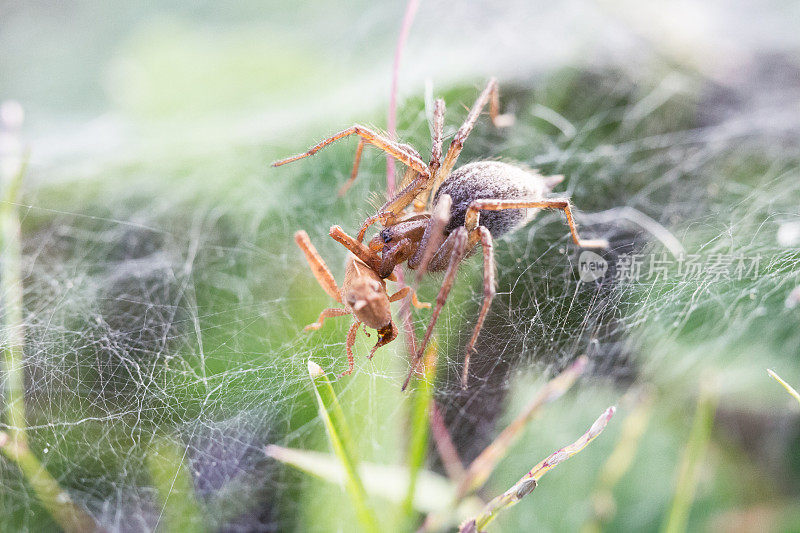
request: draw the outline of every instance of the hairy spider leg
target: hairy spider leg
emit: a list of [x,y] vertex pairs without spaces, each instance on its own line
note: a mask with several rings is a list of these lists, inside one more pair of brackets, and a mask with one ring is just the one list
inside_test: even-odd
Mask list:
[[401,258],[409,256],[413,247],[411,239],[406,237],[402,239],[387,250],[382,253],[381,260],[381,266],[378,272],[379,276],[383,278],[392,273],[396,265],[402,262]]
[[444,230],[450,219],[450,212],[452,204],[452,199],[448,194],[443,194],[440,198],[427,225],[421,241],[417,251],[408,261],[409,268],[417,268],[415,283],[419,284],[422,278],[426,272],[435,252],[439,249],[445,237]]
[[[434,106],[433,113],[431,158],[428,167],[431,179],[435,179],[436,174],[441,164],[443,141],[445,103],[443,99],[436,99]],[[427,203],[426,199],[430,188],[425,188],[413,201],[413,207],[415,212],[420,213],[425,212]],[[409,166],[402,182],[402,188],[411,183],[416,176],[416,172]]]
[[351,374],[354,368],[354,360],[353,347],[355,342],[358,329],[361,324],[359,320],[355,319],[348,332],[346,340],[346,351],[348,363],[348,369],[341,374],[340,377]]
[[468,251],[473,243],[473,239],[479,239],[482,245],[484,265],[483,300],[481,309],[471,337],[467,345],[465,352],[465,356],[462,374],[462,388],[466,389],[467,385],[470,357],[477,339],[496,293],[495,266],[493,247],[493,239],[489,230],[483,226],[479,226],[471,232],[469,241],[467,245]]
[[[428,188],[431,180],[431,174],[429,168],[415,155],[412,162],[410,157],[408,162],[401,160],[407,165],[408,170],[403,180],[407,184],[381,207],[376,214],[367,218],[362,225],[357,236],[358,242],[363,242],[367,230],[373,223],[380,222],[384,227],[395,222],[405,209],[420,193]],[[415,173],[417,177],[410,178]]]
[[[363,241],[366,231],[370,225],[379,221],[384,225],[393,222],[397,217],[409,204],[413,203],[414,211],[420,213],[426,210],[428,193],[432,190],[430,185],[435,178],[441,166],[443,139],[445,104],[444,100],[438,99],[434,103],[431,157],[427,172],[422,174],[410,181],[410,172],[407,173],[402,182],[404,186],[399,193],[382,207],[376,215],[367,219],[358,234],[358,240]],[[409,172],[413,168],[409,167]]]
[[418,177],[418,173],[412,168],[406,166],[406,171],[403,176],[402,180],[400,182],[400,189],[404,188],[410,184]]
[[485,105],[489,103],[491,120],[496,127],[508,126],[511,120],[505,115],[499,115],[499,91],[497,82],[495,78],[491,78],[488,82],[486,87],[476,100],[465,121],[459,129],[451,142],[444,160],[435,179],[431,183],[429,191],[435,191],[448,176],[453,169],[457,159],[463,149],[464,143],[471,132]]
[[452,247],[449,263],[439,292],[437,296],[436,303],[431,318],[422,342],[417,351],[412,362],[408,376],[403,385],[402,390],[405,390],[418,365],[421,361],[426,347],[432,335],[436,323],[453,285],[458,268],[465,255],[467,240],[467,230],[463,227],[459,227],[457,230],[450,234],[439,250]]
[[418,171],[427,173],[427,168],[420,158],[411,147],[393,141],[382,135],[375,132],[364,126],[356,124],[321,141],[312,147],[308,151],[271,163],[274,168],[309,156],[314,154],[321,149],[330,144],[343,138],[353,134],[357,135],[367,143],[372,144],[390,155],[402,163]]
[[[446,179],[453,167],[466,139],[473,128],[476,121],[488,101],[490,105],[490,115],[495,126],[500,127],[510,125],[511,119],[504,115],[499,115],[499,92],[496,79],[491,78],[483,92],[479,95],[464,123],[458,131],[451,143],[443,163],[437,169],[435,179],[432,179],[432,171],[420,172],[420,176],[399,192],[380,209],[377,214],[366,219],[357,236],[358,241],[363,241],[364,237],[369,226],[379,221],[385,226],[393,223],[404,209],[416,199],[424,199]],[[442,118],[444,113],[444,108],[442,104]]]
[[331,143],[353,134],[358,135],[360,139],[357,149],[356,158],[350,180],[345,185],[345,190],[351,185],[357,174],[364,143],[372,144],[407,166],[426,176],[425,182],[427,182],[428,169],[416,152],[411,147],[393,141],[361,125],[354,125],[331,136],[321,141],[307,151],[272,163],[273,168],[310,156]]
[[[484,266],[483,279],[483,303],[470,340],[467,345],[464,364],[464,369],[462,373],[462,387],[466,387],[470,357],[496,292],[495,271],[495,265],[493,249],[493,239],[488,229],[482,226],[477,226],[468,232],[467,239],[461,259],[480,242],[482,246]],[[454,239],[449,238],[437,249],[430,261],[436,269],[440,269],[454,249]],[[442,227],[447,224],[448,216],[444,220]],[[448,209],[449,214],[449,203],[447,203]],[[441,205],[441,200],[437,207]]]
[[[429,165],[429,169],[432,182],[435,182],[438,171],[441,166],[443,142],[445,103],[443,99],[437,99],[434,104],[431,158]],[[414,210],[417,212],[422,212],[426,210],[428,196],[432,188],[426,188],[417,197],[414,201]]]
[[430,175],[427,169],[423,172],[419,172],[417,177],[380,208],[377,214],[369,217],[365,220],[360,229],[357,238],[359,242],[363,241],[367,230],[373,223],[380,222],[383,226],[387,226],[397,221],[399,217],[407,206],[412,203],[418,194],[427,187],[430,180]]
[[433,177],[441,164],[443,144],[444,115],[445,111],[445,101],[440,98],[435,101],[433,113],[433,131],[432,140],[431,159],[429,164],[429,168]]
[[571,209],[571,205],[569,199],[510,200],[490,199],[474,200],[467,210],[465,217],[465,226],[470,231],[479,225],[479,211],[484,210],[496,210],[531,208],[548,209],[559,209],[564,211],[572,238],[577,246],[585,248],[608,248],[608,242],[604,239],[581,239],[578,233],[576,224]]
[[343,197],[355,181],[357,177],[363,150],[366,141],[360,137],[356,150],[354,161],[350,177],[341,187],[337,193],[339,197]]
[[341,304],[342,302],[340,291],[330,270],[316,249],[311,242],[307,233],[303,230],[300,230],[295,233],[294,237],[297,244],[303,252],[311,270],[321,287],[334,299]]

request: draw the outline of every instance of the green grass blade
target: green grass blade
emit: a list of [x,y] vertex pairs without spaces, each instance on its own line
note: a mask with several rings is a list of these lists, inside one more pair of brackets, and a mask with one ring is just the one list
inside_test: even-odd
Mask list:
[[161,507],[157,529],[161,531],[178,531],[192,533],[199,533],[207,530],[207,523],[195,493],[193,482],[184,462],[184,454],[183,449],[163,438],[156,441],[148,451],[147,458],[147,467],[152,481],[158,493]]
[[23,440],[14,441],[13,437],[4,432],[0,432],[0,450],[7,458],[15,463],[43,506],[59,526],[66,532],[84,533],[99,530],[93,518],[89,515],[79,506],[72,501],[68,493],[63,490],[58,483],[42,465]]
[[668,516],[661,529],[662,533],[677,533],[686,531],[691,505],[694,499],[699,469],[704,457],[710,440],[716,406],[716,396],[704,385],[699,396],[693,425],[685,451],[680,465],[672,503]]
[[496,517],[498,513],[517,504],[524,497],[529,494],[536,488],[541,477],[556,466],[579,452],[597,437],[605,428],[608,422],[615,413],[615,407],[609,407],[593,424],[588,431],[573,443],[555,452],[539,463],[508,490],[488,503],[481,513],[474,518],[463,523],[460,532],[483,531],[490,522]]
[[3,350],[7,385],[6,392],[6,410],[10,437],[24,444],[26,436],[24,432],[25,420],[23,352],[24,343],[23,302],[23,286],[21,276],[21,230],[16,205],[18,195],[25,169],[25,162],[22,161],[17,172],[13,174],[8,183],[3,184],[3,196],[0,205],[0,296],[5,328],[8,333],[3,341]]
[[424,368],[421,378],[415,374],[415,382],[412,387],[409,418],[410,436],[408,445],[407,462],[409,473],[409,479],[405,498],[402,504],[401,508],[405,521],[411,525],[415,517],[414,500],[416,491],[418,475],[424,465],[427,454],[429,434],[429,416],[433,394],[436,371],[436,359],[439,346],[434,337],[428,345],[424,359]]
[[308,371],[314,385],[314,390],[318,404],[320,417],[323,421],[333,451],[341,463],[345,471],[345,486],[355,507],[357,516],[362,526],[366,531],[375,532],[380,531],[376,517],[368,502],[366,491],[358,472],[358,463],[354,443],[343,411],[329,379],[321,367],[312,361],[308,361]]
[[[346,482],[346,473],[341,462],[333,455],[327,453],[268,445],[265,450],[267,456],[282,462],[308,474],[333,484],[342,485]],[[406,488],[409,482],[409,470],[404,466],[360,462],[358,468],[359,474],[366,490],[371,496],[381,498],[394,504],[401,505],[406,495]],[[415,492],[414,507],[417,511],[424,513],[449,511],[455,496],[455,487],[447,478],[428,470],[423,469],[418,472],[417,487]]]
[[770,376],[781,384],[792,397],[794,397],[800,404],[800,393],[785,381],[772,370],[768,369],[767,371]]
[[97,527],[93,519],[82,509],[71,501],[70,497],[47,471],[29,448],[26,430],[26,412],[24,394],[24,348],[23,287],[21,275],[21,230],[16,205],[18,193],[25,170],[27,157],[23,157],[19,163],[19,167],[8,182],[3,184],[3,196],[0,202],[0,299],[2,303],[3,327],[8,333],[2,341],[2,348],[6,375],[5,410],[9,432],[0,432],[0,450],[7,458],[15,463],[41,503],[53,518],[67,532],[95,531]]

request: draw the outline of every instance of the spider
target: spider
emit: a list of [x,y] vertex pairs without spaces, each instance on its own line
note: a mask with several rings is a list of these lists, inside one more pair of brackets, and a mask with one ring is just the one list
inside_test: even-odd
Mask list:
[[[317,321],[305,327],[306,331],[320,329],[327,318],[354,314],[354,319],[347,336],[346,349],[348,368],[341,376],[352,373],[354,365],[353,347],[359,325],[376,329],[378,333],[378,340],[367,358],[372,358],[376,350],[394,340],[398,334],[398,330],[391,317],[390,302],[399,301],[411,292],[413,306],[420,308],[430,307],[430,304],[419,302],[413,289],[407,285],[389,297],[387,293],[385,281],[370,267],[351,253],[346,259],[344,284],[339,289],[329,269],[311,242],[307,233],[302,230],[295,233],[295,240],[305,255],[310,268],[318,282],[327,293],[338,302],[344,305],[344,308],[328,308],[322,311]],[[386,278],[395,281],[392,275]]]
[[[459,264],[481,244],[484,264],[483,302],[471,337],[467,345],[461,379],[462,387],[466,387],[469,374],[469,360],[495,294],[494,239],[517,229],[532,220],[541,208],[563,210],[574,243],[579,247],[600,248],[609,245],[604,239],[586,240],[579,236],[568,198],[546,198],[547,194],[563,180],[562,176],[545,177],[535,171],[499,161],[478,161],[453,169],[465,142],[486,104],[490,104],[490,116],[495,126],[502,127],[511,123],[509,115],[499,115],[499,94],[496,80],[492,78],[472,106],[465,121],[455,135],[442,160],[443,130],[445,103],[439,98],[434,104],[431,162],[426,165],[417,151],[409,145],[396,142],[361,125],[354,125],[320,142],[305,152],[273,163],[278,166],[312,155],[327,145],[352,134],[359,137],[353,169],[345,189],[356,179],[364,144],[376,146],[405,165],[407,169],[401,188],[375,214],[364,221],[355,239],[336,226],[331,229],[331,236],[343,245],[382,279],[390,277],[396,266],[406,263],[409,268],[418,270],[417,281],[427,272],[446,271],[423,341],[413,357],[405,387],[421,359],[454,282]],[[367,229],[378,221],[383,227],[365,246],[363,242]]]

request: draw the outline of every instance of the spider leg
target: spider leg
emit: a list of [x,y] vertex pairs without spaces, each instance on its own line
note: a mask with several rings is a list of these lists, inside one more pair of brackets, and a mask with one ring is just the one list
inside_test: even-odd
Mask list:
[[342,185],[337,194],[340,197],[344,196],[345,194],[354,183],[357,177],[365,141],[363,138],[360,138],[357,146],[350,178]]
[[318,318],[316,322],[308,325],[304,329],[305,331],[314,330],[320,329],[323,325],[325,319],[334,317],[343,316],[351,314],[351,312],[345,309],[341,308],[327,308],[322,311]]
[[[444,271],[449,267],[452,252],[456,242],[456,235],[458,231],[451,232],[433,255],[428,265],[427,272],[439,272]],[[472,240],[469,232],[466,232],[467,238],[467,242],[464,248],[464,258],[471,250],[470,244]]]
[[399,186],[400,190],[404,188],[414,181],[418,176],[418,172],[412,168],[407,167]]
[[426,347],[432,335],[433,330],[455,280],[456,274],[461,261],[465,255],[468,234],[464,227],[459,227],[456,231],[451,234],[442,246],[443,248],[451,243],[452,249],[448,266],[439,292],[437,296],[436,303],[428,326],[422,342],[418,349],[413,361],[407,378],[402,388],[405,389],[423,356]]
[[[441,99],[436,99],[433,112],[433,123],[432,142],[431,159],[429,165],[432,183],[435,183],[437,174],[441,165],[443,140],[445,102]],[[416,212],[421,212],[425,210],[428,202],[428,198],[432,189],[427,186],[417,197],[414,201],[414,208]]]
[[348,332],[346,340],[346,351],[348,363],[348,369],[339,376],[342,377],[351,374],[354,368],[354,361],[353,346],[355,342],[357,332],[361,322],[355,319]]
[[431,190],[435,190],[434,181],[440,182],[436,177],[441,166],[445,104],[441,98],[435,101],[434,113],[431,160],[427,172],[420,172],[418,177],[407,185],[382,207],[377,214],[367,219],[358,234],[358,240],[363,241],[366,231],[370,225],[379,221],[384,225],[393,222],[406,206],[413,202],[415,211],[420,212],[424,211]]
[[433,129],[432,144],[431,159],[429,165],[432,177],[437,172],[441,165],[443,142],[443,136],[445,105],[444,99],[436,99],[433,114]]
[[427,169],[423,172],[419,172],[417,177],[380,208],[377,214],[369,217],[365,220],[360,229],[357,238],[359,242],[363,241],[367,230],[373,223],[381,222],[385,227],[396,221],[406,207],[414,201],[418,194],[429,186],[430,179],[430,175]]
[[450,219],[450,211],[452,204],[452,199],[448,194],[443,194],[440,199],[434,210],[426,228],[419,246],[416,253],[408,260],[408,266],[413,269],[416,268],[417,272],[415,281],[418,285],[423,276],[427,271],[429,265],[434,254],[440,247],[444,238],[444,230]]
[[440,170],[430,189],[435,190],[447,177],[452,170],[467,138],[472,130],[485,105],[489,102],[491,120],[496,127],[508,126],[513,119],[508,115],[499,115],[499,92],[496,78],[491,78],[483,92],[478,96],[465,121],[459,129],[452,140]]
[[401,289],[389,297],[389,301],[393,302],[401,300],[407,296],[410,292],[411,296],[412,305],[418,309],[431,307],[431,303],[420,302],[417,297],[416,291],[410,286],[406,286]]
[[484,267],[484,286],[483,303],[472,336],[467,344],[462,375],[462,388],[466,389],[468,377],[468,372],[471,353],[474,351],[474,346],[482,327],[489,309],[496,293],[495,284],[495,265],[493,249],[493,240],[491,234],[487,228],[483,226],[478,226],[470,235],[470,242],[474,239],[480,239],[483,251]]
[[572,238],[577,246],[587,248],[608,248],[608,242],[604,239],[581,239],[578,233],[576,224],[571,209],[571,205],[568,199],[511,200],[503,200],[487,199],[473,201],[467,210],[465,217],[465,226],[470,230],[476,228],[479,222],[479,211],[484,210],[495,210],[530,208],[549,209],[559,209],[564,211]]
[[353,134],[358,135],[365,142],[377,147],[407,166],[413,168],[418,172],[428,174],[427,168],[419,156],[408,146],[393,141],[361,125],[354,125],[337,133],[330,137],[323,140],[316,145],[312,147],[307,151],[272,163],[272,166],[280,166],[306,157],[314,154],[321,149],[330,144],[336,141]]
[[412,248],[412,241],[407,237],[405,237],[388,249],[383,252],[380,259],[381,265],[378,271],[378,273],[381,278],[385,278],[393,272],[396,265],[400,264],[411,255],[410,252]]
[[307,233],[303,229],[296,232],[294,237],[297,244],[301,249],[305,255],[310,268],[318,282],[327,293],[338,302],[342,303],[341,295],[334,278],[326,264],[316,249],[311,242]]
[[392,320],[389,325],[382,329],[378,331],[379,338],[377,342],[371,350],[368,359],[372,359],[376,350],[380,347],[385,345],[389,343],[395,339],[398,335],[398,328]]
[[310,156],[326,146],[338,140],[353,134],[357,135],[365,142],[377,147],[407,166],[419,173],[419,177],[414,180],[384,205],[376,216],[368,218],[360,230],[358,240],[362,241],[367,228],[373,223],[379,220],[386,221],[395,219],[429,181],[430,174],[427,167],[418,154],[410,147],[393,141],[361,125],[354,125],[320,142],[305,152],[272,163],[272,166],[279,166]]

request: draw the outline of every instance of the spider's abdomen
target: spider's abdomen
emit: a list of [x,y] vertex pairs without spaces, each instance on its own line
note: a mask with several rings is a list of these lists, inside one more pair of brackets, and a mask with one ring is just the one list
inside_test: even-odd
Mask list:
[[[524,169],[510,164],[497,161],[481,161],[467,164],[453,171],[436,192],[434,205],[442,194],[449,194],[452,199],[451,218],[445,230],[447,234],[464,225],[466,212],[469,206],[474,200],[495,199],[509,200],[526,199],[540,199],[549,191],[548,182],[536,171]],[[495,238],[515,229],[531,220],[539,209],[511,209],[498,211],[480,211],[479,224],[486,227]]]

